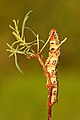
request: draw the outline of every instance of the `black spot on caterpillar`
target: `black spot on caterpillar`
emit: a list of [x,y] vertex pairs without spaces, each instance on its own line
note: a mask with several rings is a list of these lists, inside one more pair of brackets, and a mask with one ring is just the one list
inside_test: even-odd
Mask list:
[[53,48],[51,48],[51,50],[56,50]]

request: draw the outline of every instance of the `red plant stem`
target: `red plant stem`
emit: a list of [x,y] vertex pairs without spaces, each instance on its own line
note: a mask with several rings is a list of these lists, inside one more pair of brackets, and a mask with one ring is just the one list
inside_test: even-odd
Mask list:
[[47,86],[48,90],[48,120],[51,120],[51,102],[52,90],[52,86],[51,81],[46,68],[44,62],[43,62],[41,57],[40,56],[40,55],[35,53],[35,56],[39,61],[43,68],[44,72],[45,75],[48,82]]
[[52,92],[52,88],[50,88],[52,87],[48,88],[48,120],[51,120],[51,98]]

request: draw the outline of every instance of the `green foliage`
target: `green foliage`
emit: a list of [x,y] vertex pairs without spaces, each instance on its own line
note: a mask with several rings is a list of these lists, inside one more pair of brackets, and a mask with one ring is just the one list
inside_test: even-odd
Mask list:
[[[10,48],[6,50],[8,51],[12,54],[9,55],[10,58],[13,54],[15,58],[15,64],[18,69],[21,73],[23,73],[18,64],[17,55],[17,54],[21,54],[27,56],[27,58],[31,59],[30,58],[31,56],[35,56],[35,54],[33,53],[35,53],[33,49],[32,50],[32,46],[36,45],[37,49],[36,53],[40,52],[39,51],[39,44],[40,40],[42,42],[44,41],[39,39],[39,35],[37,33],[36,35],[34,31],[31,30],[33,29],[28,28],[30,27],[25,26],[27,19],[28,21],[29,15],[32,11],[32,10],[28,12],[24,18],[22,25],[22,29],[21,34],[20,36],[20,32],[18,28],[19,28],[19,20],[15,21],[16,20],[13,20],[14,26],[13,28],[10,24],[9,27],[14,31],[12,33],[16,39],[16,41],[11,44],[13,45],[11,45],[7,43],[7,46]],[[34,41],[30,42],[26,42],[24,34],[25,29],[29,29],[33,34],[36,38]]]

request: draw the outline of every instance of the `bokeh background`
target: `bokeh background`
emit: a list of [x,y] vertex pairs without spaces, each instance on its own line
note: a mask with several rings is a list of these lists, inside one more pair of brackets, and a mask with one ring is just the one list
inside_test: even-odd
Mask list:
[[[20,30],[21,28],[22,21],[27,12],[32,9],[34,10],[27,22],[27,26],[28,26],[33,29],[36,33],[39,33],[40,37],[41,38],[45,41],[47,40],[48,36],[49,30],[53,28],[56,28],[59,34],[61,41],[64,37],[68,38],[66,42],[62,47],[62,54],[58,68],[59,84],[59,103],[55,105],[52,109],[52,120],[80,120],[80,66],[80,0],[26,0],[0,0],[0,120],[47,120],[47,90],[45,86],[46,82],[46,80],[44,76],[42,68],[36,59],[31,60],[27,60],[25,56],[19,56],[18,60],[19,60],[20,67],[21,67],[25,75],[23,76],[19,73],[15,66],[14,61],[14,57],[8,58],[9,53],[5,51],[7,50],[6,42],[11,43],[13,42],[14,38],[9,27],[9,24],[13,25],[12,20],[13,19],[19,19],[20,21]],[[28,41],[33,40],[34,36],[28,31],[24,34],[26,34],[26,38]],[[47,46],[44,51],[43,54],[45,59],[47,57],[48,53],[49,46]]]

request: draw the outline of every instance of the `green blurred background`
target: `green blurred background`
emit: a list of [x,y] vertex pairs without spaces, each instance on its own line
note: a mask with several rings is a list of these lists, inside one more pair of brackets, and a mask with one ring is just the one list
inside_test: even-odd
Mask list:
[[[19,63],[25,75],[23,76],[19,73],[14,64],[14,59],[13,57],[9,58],[8,55],[10,54],[6,52],[6,42],[11,43],[13,42],[14,38],[8,25],[10,24],[13,25],[12,20],[13,19],[19,19],[20,21],[20,29],[21,27],[22,21],[24,17],[29,10],[33,9],[34,11],[30,16],[29,21],[28,19],[27,25],[35,31],[35,32],[40,34],[40,37],[46,41],[48,37],[49,30],[53,28],[56,28],[59,34],[61,41],[64,37],[68,38],[66,42],[62,47],[62,54],[58,68],[59,84],[59,103],[52,107],[52,120],[80,120],[80,69],[79,71],[80,63],[80,0],[26,0],[0,0],[0,120],[47,120],[47,90],[45,86],[46,82],[46,80],[44,76],[43,71],[40,65],[36,59],[31,60],[27,60],[24,56],[19,56]],[[28,41],[29,41],[34,38],[32,34],[28,31],[26,33],[26,37]],[[43,53],[45,58],[47,57],[48,53],[49,46],[47,46],[44,51]]]

